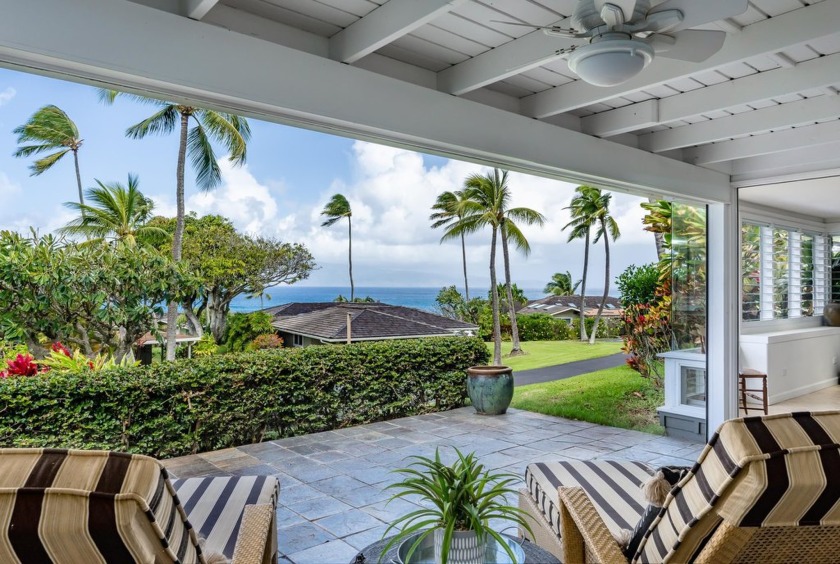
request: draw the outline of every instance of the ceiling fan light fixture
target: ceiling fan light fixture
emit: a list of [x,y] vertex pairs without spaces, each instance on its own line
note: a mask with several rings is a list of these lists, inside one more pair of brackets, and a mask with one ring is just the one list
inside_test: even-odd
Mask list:
[[645,42],[632,39],[605,39],[579,48],[572,52],[568,58],[569,68],[583,80],[593,85],[606,87],[623,83],[637,75],[654,59],[654,49]]

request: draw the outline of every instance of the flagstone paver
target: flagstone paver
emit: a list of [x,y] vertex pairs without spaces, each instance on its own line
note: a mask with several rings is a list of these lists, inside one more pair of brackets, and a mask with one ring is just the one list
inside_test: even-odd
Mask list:
[[392,471],[408,464],[406,457],[414,455],[433,456],[438,448],[443,460],[449,462],[457,458],[454,449],[477,453],[481,462],[491,468],[514,473],[524,479],[524,466],[533,461],[608,459],[638,460],[653,465],[692,465],[703,446],[677,439],[574,421],[513,409],[504,415],[491,417],[476,415],[471,407],[445,412],[405,418],[171,459],[163,461],[170,473],[178,478],[214,475],[276,475],[280,482],[281,490],[277,514],[280,562],[302,564],[348,563],[360,549],[381,538],[388,524],[400,516],[419,508],[419,500],[411,497],[386,503],[392,493],[385,487],[401,478]]

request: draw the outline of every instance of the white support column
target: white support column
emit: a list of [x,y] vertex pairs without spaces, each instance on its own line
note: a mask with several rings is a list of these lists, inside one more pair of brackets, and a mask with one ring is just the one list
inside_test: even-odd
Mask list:
[[707,242],[708,248],[707,280],[708,290],[707,317],[707,435],[711,436],[723,421],[737,416],[737,380],[739,347],[738,343],[739,281],[739,221],[735,204],[713,204],[708,206]]

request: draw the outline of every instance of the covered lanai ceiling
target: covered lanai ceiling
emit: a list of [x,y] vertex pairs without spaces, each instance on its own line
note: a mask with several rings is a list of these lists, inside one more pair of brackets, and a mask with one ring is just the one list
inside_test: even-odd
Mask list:
[[[831,175],[840,165],[840,0],[750,0],[744,13],[697,27],[727,33],[723,48],[703,62],[687,62],[657,56],[638,76],[618,86],[598,87],[580,80],[557,51],[571,41],[505,22],[568,26],[576,0],[133,0],[143,11],[127,9],[125,0],[34,0],[24,3],[2,0],[7,18],[0,25],[0,60],[8,65],[79,77],[84,80],[117,82],[140,91],[167,93],[166,80],[177,80],[181,68],[185,93],[203,98],[193,77],[198,72],[226,73],[225,48],[209,28],[225,29],[232,49],[240,49],[240,66],[261,65],[257,71],[277,80],[277,97],[293,98],[310,88],[309,97],[329,116],[314,119],[301,107],[286,113],[299,123],[361,135],[386,129],[363,111],[404,111],[407,121],[422,121],[424,113],[439,131],[450,124],[453,130],[434,143],[421,142],[423,123],[405,126],[417,131],[385,133],[381,138],[458,156],[462,151],[455,128],[477,128],[474,137],[493,135],[513,138],[463,152],[463,156],[479,160],[507,150],[507,165],[550,175],[557,170],[548,160],[567,158],[560,164],[577,163],[582,179],[605,179],[602,163],[593,166],[589,161],[608,160],[612,171],[625,172],[628,187],[648,186],[668,191],[655,176],[683,180],[687,187],[674,189],[703,195],[701,185],[720,185],[726,178],[736,187]],[[54,17],[70,30],[63,44],[42,26],[39,38],[22,47],[6,35],[24,33],[14,18],[16,10],[31,20],[41,5],[43,13],[67,11]],[[136,64],[130,28],[147,38],[147,54],[159,75],[144,81],[136,77],[150,74]],[[276,69],[264,63],[271,49],[256,48],[255,38],[284,48]],[[77,48],[73,39],[89,34],[98,35],[100,54],[92,48]],[[530,154],[514,155],[517,138],[532,129]],[[222,96],[207,95],[206,102],[238,107],[232,91]],[[364,83],[373,84],[382,94],[382,99],[362,101]],[[252,97],[251,114],[270,105]],[[266,95],[257,77],[250,86],[258,97]],[[317,80],[318,72],[331,77],[332,89]],[[708,170],[708,175],[695,168],[667,164],[676,160]],[[209,68],[196,70],[201,48]],[[84,29],[74,29],[64,18],[78,18]],[[101,61],[107,74],[85,70]],[[639,160],[639,151],[664,157]],[[87,10],[101,25],[88,23]],[[470,102],[457,104],[439,94]],[[417,93],[419,89],[436,93],[437,97]],[[513,149],[495,146],[506,141]],[[654,9],[662,0],[650,0]]]

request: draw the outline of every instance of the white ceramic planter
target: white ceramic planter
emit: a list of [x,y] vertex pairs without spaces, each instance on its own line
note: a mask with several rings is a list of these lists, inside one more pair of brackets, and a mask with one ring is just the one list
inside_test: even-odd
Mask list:
[[[447,560],[448,564],[483,564],[485,553],[485,544],[479,544],[478,537],[474,531],[453,531],[449,552]],[[443,529],[439,528],[434,531],[434,538],[435,560],[436,564],[442,564],[442,559]]]

